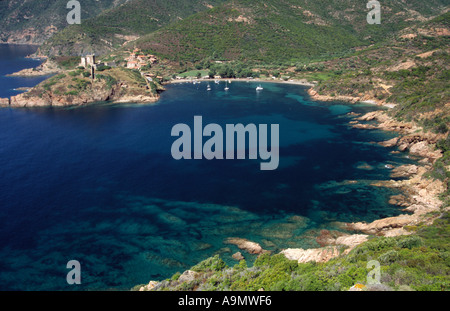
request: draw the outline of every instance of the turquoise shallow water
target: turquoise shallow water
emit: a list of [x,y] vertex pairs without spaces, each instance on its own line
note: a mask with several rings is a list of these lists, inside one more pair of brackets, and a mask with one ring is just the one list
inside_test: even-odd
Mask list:
[[[223,90],[224,85],[211,83],[212,91],[206,91],[206,83],[169,85],[156,105],[99,105],[74,109],[0,109],[0,256],[0,289],[43,290],[56,290],[128,289],[135,285],[166,278],[218,253],[230,264],[234,264],[231,255],[239,249],[223,242],[228,237],[248,238],[275,252],[288,247],[318,247],[315,238],[321,228],[333,229],[334,221],[368,221],[399,214],[398,208],[387,203],[394,190],[369,186],[371,181],[390,178],[385,164],[397,165],[412,162],[401,154],[390,154],[392,150],[373,143],[391,138],[396,134],[350,129],[348,112],[365,113],[375,108],[367,105],[348,105],[344,103],[318,103],[310,100],[303,86],[262,83],[264,91],[256,93],[254,83],[232,82],[228,93]],[[280,165],[276,171],[263,171],[259,169],[260,160],[174,160],[170,153],[172,141],[171,128],[178,123],[193,125],[194,115],[201,115],[204,123],[280,124]],[[70,286],[66,283],[66,263],[73,258],[81,263],[82,285]],[[244,254],[250,262],[254,257]]]

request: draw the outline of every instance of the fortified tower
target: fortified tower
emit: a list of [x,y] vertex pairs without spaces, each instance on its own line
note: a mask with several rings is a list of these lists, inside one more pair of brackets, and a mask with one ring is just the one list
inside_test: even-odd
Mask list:
[[82,56],[80,66],[85,67],[85,68],[89,65],[93,66],[94,64],[95,66],[95,54],[91,54],[91,55]]

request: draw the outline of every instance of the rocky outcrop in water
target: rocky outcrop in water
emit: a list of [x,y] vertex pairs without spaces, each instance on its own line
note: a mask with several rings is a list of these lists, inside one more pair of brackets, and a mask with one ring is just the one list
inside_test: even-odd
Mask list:
[[83,93],[75,96],[73,95],[56,95],[50,92],[49,93],[45,93],[40,96],[30,96],[29,93],[24,93],[11,97],[10,102],[10,107],[55,107],[74,106],[78,106],[85,105],[89,103],[96,102],[108,101],[114,94],[114,89],[106,89],[98,88],[95,92],[89,93]]
[[244,250],[251,254],[261,254],[267,252],[267,251],[262,248],[259,243],[253,242],[246,239],[240,238],[229,238],[224,241],[225,244],[231,244],[235,245],[240,249]]
[[10,102],[9,98],[0,98],[0,107],[5,107],[9,106]]
[[[375,121],[379,123],[375,124],[368,124],[369,127],[385,130],[399,132],[402,136],[378,143],[385,147],[393,147],[397,146],[400,152],[409,152],[409,154],[424,158],[419,162],[425,166],[413,165],[403,165],[392,169],[391,178],[407,178],[400,180],[390,180],[373,182],[372,186],[386,187],[399,189],[405,195],[398,195],[391,197],[389,203],[404,207],[402,211],[410,213],[392,217],[376,220],[370,223],[365,223],[361,222],[344,224],[343,229],[376,235],[391,236],[410,234],[405,228],[407,226],[412,226],[424,221],[432,221],[423,217],[430,212],[439,212],[442,204],[438,197],[440,193],[444,192],[446,188],[442,181],[428,178],[425,175],[436,160],[442,156],[442,151],[435,149],[435,144],[446,136],[445,134],[439,134],[428,132],[424,132],[413,123],[396,121],[381,111],[374,111],[356,119],[359,121]],[[360,124],[362,129],[366,124]],[[356,125],[352,123],[353,128]]]
[[233,254],[232,257],[234,259],[238,261],[245,259],[242,254],[241,252],[237,252]]

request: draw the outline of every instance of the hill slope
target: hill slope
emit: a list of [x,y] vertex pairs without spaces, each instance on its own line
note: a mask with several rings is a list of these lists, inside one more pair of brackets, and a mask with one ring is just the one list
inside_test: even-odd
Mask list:
[[72,25],[57,33],[41,47],[41,53],[49,55],[78,55],[84,52],[94,52],[97,54],[104,54],[113,49],[121,46],[124,42],[134,39],[139,36],[155,31],[168,24],[182,19],[197,12],[203,11],[213,6],[224,2],[226,0],[131,0],[124,4],[109,10],[106,10],[100,15],[85,21],[80,25]]
[[[57,32],[67,26],[66,16],[71,11],[66,8],[68,0],[8,0],[6,1],[0,1],[0,42],[36,44],[40,44]],[[82,20],[98,15],[104,10],[108,9],[129,1],[130,0],[104,0],[100,1],[92,0],[83,0],[81,3],[81,16]]]
[[450,20],[450,12],[433,19],[404,29],[397,34],[395,38],[388,41],[357,52],[344,58],[324,61],[321,68],[325,68],[329,72],[337,73],[325,81],[321,81],[316,89],[319,93],[358,97],[362,94],[372,96],[379,100],[397,105],[392,111],[397,118],[418,122],[427,129],[432,129],[437,132],[445,133],[450,122],[449,112],[450,93],[448,89],[449,72]]
[[443,9],[444,1],[434,0],[426,2],[393,0],[383,6],[381,25],[369,25],[366,20],[367,13],[366,2],[358,2],[347,0],[332,1],[328,0],[315,1],[299,0],[232,0],[218,7],[202,12],[152,33],[137,41],[136,45],[140,48],[176,61],[197,61],[207,57],[230,60],[235,59],[271,62],[290,61],[296,59],[316,57],[322,54],[331,54],[348,50],[349,48],[382,40],[399,30],[415,23],[419,20],[425,20],[434,14],[440,13]]

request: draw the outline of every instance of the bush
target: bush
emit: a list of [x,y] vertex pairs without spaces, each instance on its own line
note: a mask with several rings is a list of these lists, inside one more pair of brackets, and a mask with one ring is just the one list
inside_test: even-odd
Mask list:
[[178,272],[176,273],[172,276],[170,280],[173,281],[179,280],[177,279],[182,275],[180,274],[182,273]]
[[412,236],[408,236],[404,237],[397,241],[397,246],[401,248],[406,248],[410,249],[424,245],[423,244],[422,240],[419,236],[415,235],[410,235]]
[[382,250],[388,248],[390,248],[395,245],[395,240],[390,238],[382,237],[381,238],[377,238],[372,241],[369,241],[366,245],[367,248],[372,251],[377,251]]
[[397,251],[393,250],[390,250],[385,253],[379,256],[378,259],[382,264],[390,264],[395,262],[399,259],[399,255]]
[[450,134],[449,136],[448,134],[446,139],[442,139],[437,142],[436,147],[440,149],[445,152],[449,151],[450,149]]
[[111,68],[110,66],[100,65],[102,66],[97,66],[97,69],[96,70],[101,72],[102,71],[111,69]]
[[48,82],[44,84],[43,83],[43,88],[47,91],[49,91],[53,85],[54,85],[58,82],[56,80],[52,80]]
[[446,124],[447,123],[442,122],[440,123],[436,126],[435,131],[438,133],[444,134],[444,133],[448,132],[448,128]]
[[203,261],[191,268],[191,270],[197,272],[216,271],[220,271],[226,268],[227,266],[225,262],[217,255],[213,256],[215,257],[211,257]]
[[108,75],[104,75],[98,74],[97,76],[96,74],[96,79],[101,80],[105,80],[107,85],[107,87],[111,88],[113,85],[117,83],[117,80],[114,78]]
[[73,91],[69,91],[64,94],[66,95],[76,96],[80,93],[78,91],[72,90]]

